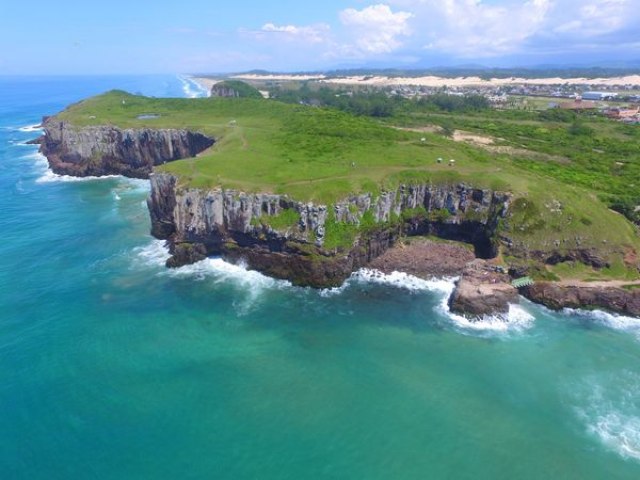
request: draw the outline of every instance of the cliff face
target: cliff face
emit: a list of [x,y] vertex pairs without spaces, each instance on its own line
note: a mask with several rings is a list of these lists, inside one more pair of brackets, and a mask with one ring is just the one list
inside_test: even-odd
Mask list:
[[123,175],[136,178],[148,178],[153,166],[179,159],[193,157],[214,144],[214,140],[202,134],[185,130],[169,129],[120,129],[114,126],[76,127],[52,117],[44,119],[43,126],[45,131],[40,150],[47,157],[51,169],[56,173],[77,176]]
[[[251,194],[221,189],[207,190],[180,188],[174,176],[154,173],[151,177],[151,193],[148,203],[151,214],[153,236],[168,240],[173,256],[168,265],[175,266],[193,262],[213,254],[244,261],[252,268],[276,277],[289,279],[296,284],[322,287],[339,285],[356,269],[362,267],[392,246],[401,234],[433,234],[443,237],[473,243],[479,256],[491,256],[496,252],[493,240],[499,218],[506,215],[510,197],[506,194],[476,189],[463,185],[406,185],[376,196],[366,194],[350,197],[331,207],[293,201],[285,195]],[[354,229],[353,241],[345,245],[330,246],[328,240],[337,224]],[[283,218],[294,218],[284,225]]]

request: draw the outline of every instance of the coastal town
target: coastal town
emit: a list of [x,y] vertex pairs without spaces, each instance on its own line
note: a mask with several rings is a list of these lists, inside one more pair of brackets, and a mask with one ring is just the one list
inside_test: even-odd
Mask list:
[[[351,96],[364,92],[381,92],[390,97],[401,97],[407,99],[422,99],[438,94],[454,96],[480,96],[486,98],[491,107],[500,110],[536,110],[559,109],[600,116],[629,125],[640,125],[640,75],[612,78],[551,78],[539,79],[513,78],[495,78],[484,80],[478,77],[459,77],[455,78],[427,77],[346,76],[342,77],[319,75],[242,74],[233,77],[256,86],[265,97],[273,96],[279,89],[297,88],[301,85],[309,85],[317,88],[328,87],[336,90],[336,95]],[[208,89],[220,79],[209,78],[196,78]]]

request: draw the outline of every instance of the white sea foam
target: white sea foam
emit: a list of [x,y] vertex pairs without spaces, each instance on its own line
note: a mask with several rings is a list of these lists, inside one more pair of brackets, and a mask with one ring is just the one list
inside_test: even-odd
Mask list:
[[589,431],[599,437],[603,444],[620,455],[626,458],[632,458],[640,460],[640,418],[633,416],[629,416],[617,411],[612,411],[596,418],[595,422],[589,426]]
[[20,127],[18,129],[19,131],[28,133],[37,132],[42,132],[43,130],[42,126],[39,124],[33,124],[35,125],[31,125]]
[[114,198],[119,199],[119,193],[126,191],[144,192],[150,189],[149,180],[130,178],[118,175],[94,176],[79,177],[67,175],[60,175],[53,172],[49,167],[46,157],[39,152],[35,152],[20,158],[33,160],[36,171],[40,176],[34,181],[39,184],[54,183],[70,183],[112,180],[117,179],[119,186],[118,191],[114,191]]
[[183,92],[187,98],[197,98],[208,97],[210,93],[207,89],[195,81],[188,77],[182,76],[178,76],[178,79],[182,82],[183,86]]
[[637,373],[628,371],[618,372],[612,377],[604,376],[590,378],[571,393],[582,405],[586,397],[586,407],[576,408],[577,415],[585,424],[587,432],[595,437],[608,449],[618,454],[624,458],[640,460],[640,379]]
[[393,272],[389,274],[385,274],[377,270],[371,269],[361,269],[351,277],[350,281],[365,283],[370,283],[391,286],[404,289],[411,291],[432,291],[450,294],[455,286],[455,278],[447,278],[427,280],[402,272]]
[[361,269],[353,274],[343,286],[331,289],[321,290],[320,295],[327,297],[341,294],[355,284],[375,284],[403,289],[413,292],[432,292],[439,296],[440,300],[437,309],[441,314],[448,318],[457,329],[463,333],[484,334],[500,334],[521,332],[531,327],[534,323],[535,318],[520,305],[510,305],[507,315],[499,315],[485,316],[479,319],[471,320],[463,316],[455,314],[450,311],[448,301],[455,288],[456,277],[425,280],[412,275],[401,272],[393,272],[389,274],[385,274],[377,270],[369,269]]
[[35,183],[44,183],[67,182],[83,182],[101,180],[106,180],[110,179],[123,178],[117,175],[99,176],[92,176],[80,177],[65,175],[60,175],[55,173],[51,170],[47,169],[42,176],[37,179]]
[[134,260],[144,265],[155,267],[163,267],[170,256],[169,249],[165,246],[165,242],[161,240],[154,240],[147,245],[140,247],[136,247],[134,250]]
[[612,329],[630,333],[640,340],[640,318],[638,318],[611,313],[599,310],[591,310],[593,311],[566,308],[562,310],[562,313],[566,315],[583,317],[593,321],[598,324]]
[[229,263],[219,258],[209,258],[193,264],[173,269],[165,269],[165,262],[171,255],[162,240],[154,240],[150,244],[135,249],[134,254],[138,261],[148,266],[160,269],[158,274],[177,278],[187,278],[195,280],[212,282],[217,285],[230,285],[238,289],[238,297],[234,304],[238,314],[244,315],[251,311],[257,304],[263,293],[270,290],[287,289],[292,288],[291,283],[287,281],[270,278],[256,271],[250,270],[243,265],[237,265]]
[[[234,281],[241,284],[264,287],[280,287],[291,286],[290,282],[275,279],[266,276],[256,271],[250,270],[244,265],[238,265],[227,262],[219,258],[208,258],[199,262],[173,269],[162,269],[161,274],[178,278],[185,277],[191,277],[199,280],[210,279],[221,281]],[[136,256],[146,264],[155,267],[164,266],[171,255],[163,240],[154,240],[144,247],[139,247],[134,250]]]
[[461,332],[466,333],[480,333],[499,334],[520,333],[532,327],[536,318],[525,310],[522,306],[515,304],[510,304],[507,314],[486,315],[475,319],[470,319],[458,314],[451,312],[448,302],[448,295],[441,300],[439,307],[440,312],[448,317]]

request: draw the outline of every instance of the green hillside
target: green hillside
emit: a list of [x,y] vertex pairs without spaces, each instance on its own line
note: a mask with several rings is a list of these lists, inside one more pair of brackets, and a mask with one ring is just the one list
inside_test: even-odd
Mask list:
[[[582,248],[594,248],[612,264],[609,270],[594,272],[579,271],[581,276],[637,276],[637,271],[626,259],[640,251],[640,244],[635,226],[621,215],[610,210],[602,199],[607,183],[599,168],[600,182],[589,189],[581,181],[571,182],[566,178],[581,178],[589,172],[589,166],[576,161],[495,153],[487,149],[451,140],[441,134],[388,127],[366,117],[356,117],[334,110],[301,106],[260,99],[159,99],[134,96],[118,90],[77,103],[58,116],[78,126],[109,124],[127,128],[187,128],[213,136],[217,142],[213,147],[196,158],[183,160],[163,165],[160,170],[179,175],[181,186],[202,188],[223,187],[252,192],[286,193],[298,200],[330,204],[352,193],[376,192],[401,183],[423,182],[444,183],[465,182],[475,186],[509,191],[526,200],[514,203],[513,218],[504,228],[511,238],[525,242],[530,250],[548,250],[578,243]],[[571,266],[563,265],[562,275],[570,275]],[[154,114],[155,118],[137,118],[145,114]],[[460,123],[470,124],[471,120],[459,119]],[[562,141],[572,141],[569,134]],[[551,153],[545,144],[544,154]]]

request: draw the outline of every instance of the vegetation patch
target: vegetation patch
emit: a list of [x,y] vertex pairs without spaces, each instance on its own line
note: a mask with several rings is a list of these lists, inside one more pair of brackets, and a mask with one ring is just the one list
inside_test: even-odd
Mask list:
[[282,230],[290,228],[296,226],[300,220],[300,214],[296,210],[292,209],[283,209],[276,215],[268,216],[264,216],[260,217],[260,222],[268,225],[275,230]]
[[333,207],[329,208],[325,224],[324,247],[327,250],[333,250],[337,249],[342,250],[347,250],[351,248],[354,243],[359,230],[358,225],[337,221]]

